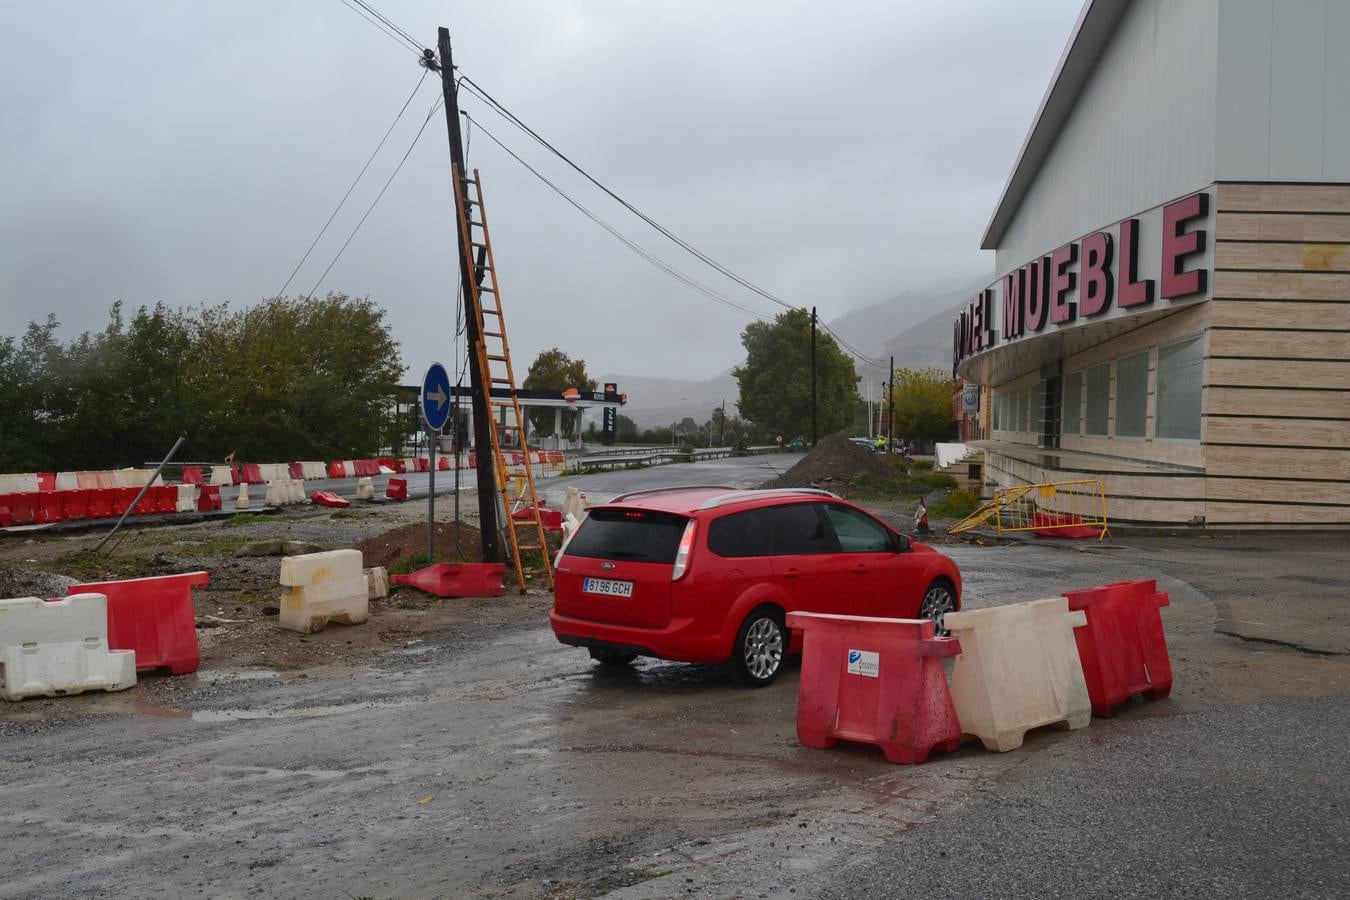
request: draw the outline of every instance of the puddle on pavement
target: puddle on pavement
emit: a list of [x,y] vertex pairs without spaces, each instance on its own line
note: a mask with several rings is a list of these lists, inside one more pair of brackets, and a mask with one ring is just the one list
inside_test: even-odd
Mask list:
[[268,709],[225,709],[193,711],[187,714],[193,721],[211,723],[254,720],[275,720],[305,718],[317,718],[375,709],[392,709],[424,702],[423,697],[401,701],[361,701],[338,705],[303,707],[276,710]]
[[197,671],[196,676],[199,684],[211,684],[239,680],[263,680],[280,678],[281,673],[273,670],[261,669],[248,669],[244,670],[225,670]]

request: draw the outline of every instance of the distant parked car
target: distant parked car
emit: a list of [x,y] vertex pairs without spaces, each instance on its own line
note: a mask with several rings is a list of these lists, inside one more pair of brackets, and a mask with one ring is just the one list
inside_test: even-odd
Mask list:
[[658,489],[627,494],[594,508],[557,554],[554,601],[550,622],[559,642],[587,648],[600,664],[627,665],[639,655],[706,664],[729,664],[749,686],[764,686],[775,680],[785,654],[799,649],[800,635],[791,635],[785,625],[786,612],[803,611],[881,617],[932,618],[941,630],[944,613],[960,608],[961,580],[957,566],[944,554],[909,539],[866,511],[830,493],[814,489],[742,490],[721,486]]

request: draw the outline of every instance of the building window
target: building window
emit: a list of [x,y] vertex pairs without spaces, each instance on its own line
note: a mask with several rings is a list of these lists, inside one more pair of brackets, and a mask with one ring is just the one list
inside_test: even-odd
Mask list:
[[1064,384],[1064,393],[1062,417],[1062,434],[1068,436],[1077,436],[1080,431],[1080,422],[1082,387],[1082,371],[1077,371],[1066,376]]
[[1030,431],[1030,391],[1027,387],[1018,392],[1019,408],[1019,431]]
[[1144,437],[1146,425],[1148,368],[1148,350],[1128,356],[1122,357],[1117,361],[1115,435],[1122,437]]
[[1108,422],[1110,367],[1108,363],[1086,369],[1086,409],[1085,434],[1090,435],[1106,435]]
[[1156,436],[1162,438],[1198,440],[1200,436],[1200,422],[1203,356],[1201,337],[1197,335],[1174,344],[1158,347]]

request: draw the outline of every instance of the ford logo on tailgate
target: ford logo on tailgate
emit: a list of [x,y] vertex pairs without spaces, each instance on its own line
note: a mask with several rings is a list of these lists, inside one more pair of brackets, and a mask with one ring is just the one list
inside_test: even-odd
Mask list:
[[604,570],[613,570],[615,567],[615,563],[609,561],[602,563],[601,568]]

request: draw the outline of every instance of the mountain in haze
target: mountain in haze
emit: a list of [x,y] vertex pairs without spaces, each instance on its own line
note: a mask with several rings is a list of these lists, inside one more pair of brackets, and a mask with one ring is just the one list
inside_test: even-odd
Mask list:
[[[827,323],[830,329],[863,354],[887,362],[894,355],[896,369],[950,368],[952,323],[960,308],[994,279],[992,273],[931,289],[908,291],[890,299],[851,312]],[[622,413],[643,427],[666,426],[687,416],[702,424],[725,399],[729,416],[736,416],[735,407],[739,392],[736,380],[729,369],[712,378],[698,381],[609,374],[596,378],[600,382],[614,382],[631,398]],[[887,377],[884,372],[858,363],[858,373],[865,381],[880,382]]]

